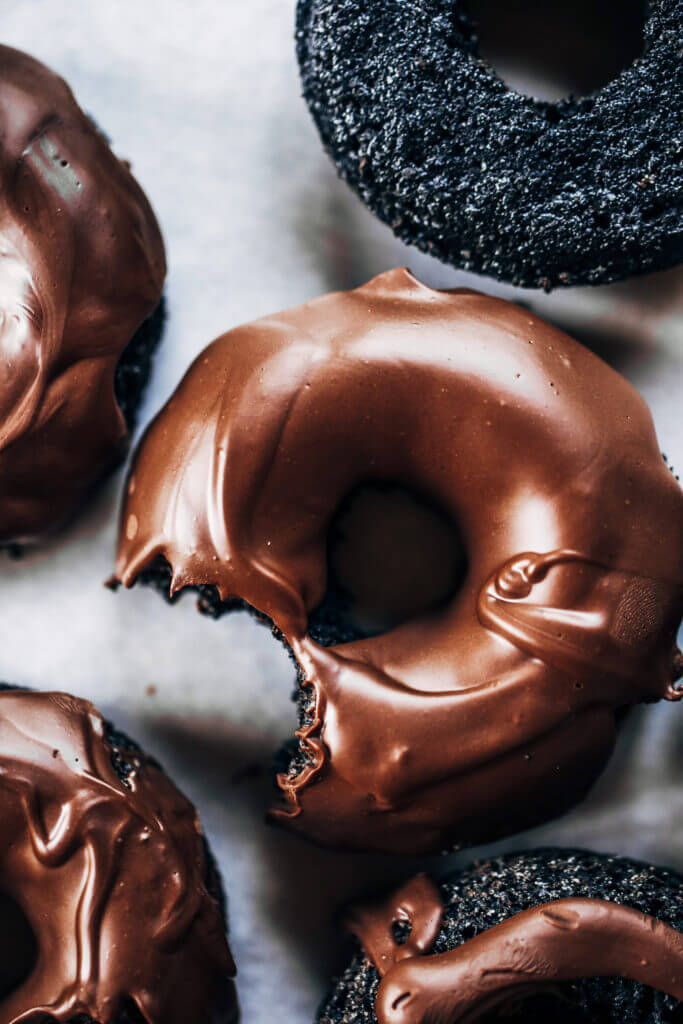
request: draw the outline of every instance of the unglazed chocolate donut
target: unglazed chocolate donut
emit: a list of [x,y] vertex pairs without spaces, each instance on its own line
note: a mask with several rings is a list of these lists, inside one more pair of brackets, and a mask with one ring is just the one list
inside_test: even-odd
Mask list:
[[[334,294],[232,331],[204,350],[146,434],[134,459],[121,516],[116,578],[128,586],[162,559],[169,564],[171,594],[187,587],[216,588],[218,611],[239,599],[270,619],[298,662],[301,697],[298,751],[278,779],[283,801],[272,813],[276,820],[327,845],[419,851],[491,839],[541,822],[579,801],[601,770],[615,742],[615,712],[626,705],[681,697],[674,684],[681,667],[675,644],[683,597],[683,496],[660,454],[648,407],[626,381],[577,343],[518,306],[476,293],[431,291],[404,270],[395,270],[354,291]],[[463,584],[448,606],[371,639],[323,647],[309,636],[308,621],[326,589],[326,534],[335,511],[351,489],[368,480],[394,481],[428,496],[448,512],[461,531],[469,563]]]
[[[28,55],[0,46],[0,545],[32,540],[68,520],[98,478],[121,457],[135,402],[140,391],[138,378],[149,359],[150,337],[138,339],[133,366],[116,381],[118,361],[141,325],[160,303],[165,272],[164,246],[152,209],[125,163],[116,158],[105,139],[79,107],[65,82]],[[115,380],[124,412],[115,398]]]
[[525,1024],[669,1024],[679,1021],[683,988],[683,878],[669,870],[621,858],[585,852],[547,849],[509,856],[473,866],[436,884],[424,875],[413,879],[386,900],[358,905],[348,913],[346,923],[364,950],[339,978],[316,1018],[318,1024],[353,1021],[357,1024],[456,1024],[483,1020]]
[[41,693],[18,690],[0,687],[0,933],[0,1018],[4,1024],[38,1023],[70,1024],[233,1024],[237,1017],[233,962],[227,945],[221,883],[192,805],[151,758],[105,721],[90,703],[61,693]]
[[679,149],[682,130],[683,82],[680,64],[681,0],[661,0],[648,4],[642,56],[610,83],[589,96],[547,103],[510,89],[480,56],[476,30],[464,0],[297,0],[297,46],[304,95],[324,145],[340,173],[368,207],[403,240],[455,266],[530,287],[603,283],[674,265],[683,260],[683,170]]

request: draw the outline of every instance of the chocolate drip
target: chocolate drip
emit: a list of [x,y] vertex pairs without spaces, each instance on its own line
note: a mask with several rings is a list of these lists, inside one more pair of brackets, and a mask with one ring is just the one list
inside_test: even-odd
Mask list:
[[[609,702],[616,703],[620,692],[625,704],[647,699],[643,686],[643,679],[650,679],[653,687],[651,698],[675,701],[683,699],[683,692],[675,688],[671,650],[659,644],[659,632],[664,626],[659,609],[676,600],[675,588],[668,589],[663,582],[628,572],[616,572],[573,551],[561,550],[545,554],[527,553],[517,556],[495,573],[479,595],[478,612],[480,621],[531,656],[575,679],[594,681],[604,697],[610,680],[614,690]],[[551,607],[526,601],[554,568],[559,566],[572,567],[565,574],[566,583],[572,582],[574,592],[572,608]],[[625,690],[630,682],[633,692]]]
[[[497,838],[555,816],[581,798],[604,765],[615,742],[615,710],[641,701],[676,700],[675,635],[683,606],[683,496],[662,460],[648,409],[626,381],[577,343],[519,307],[472,292],[437,292],[397,269],[352,292],[337,293],[229,332],[204,351],[149,429],[136,455],[122,511],[116,577],[128,586],[157,555],[170,562],[173,592],[189,585],[213,584],[224,601],[237,596],[274,621],[298,661],[311,700],[298,735],[302,755],[279,778],[282,800],[271,817],[326,844],[417,851]],[[326,531],[342,499],[371,478],[396,482],[430,497],[457,523],[467,552],[468,574],[450,605],[374,638],[322,648],[307,635],[307,619],[325,593]]]
[[15,1024],[41,1014],[62,1023],[81,1013],[103,1024],[115,1024],[124,1005],[134,1004],[147,1024],[186,1024],[188,1020],[225,1021],[225,1001],[235,1000],[230,980],[234,972],[220,909],[205,888],[206,863],[200,828],[194,809],[159,769],[135,751],[125,752],[131,771],[124,785],[114,770],[101,716],[89,703],[65,695],[8,691],[0,694],[0,873],[3,888],[22,909],[35,936],[38,956],[26,979],[0,1002],[3,1023]]
[[[356,905],[348,912],[344,922],[345,928],[359,940],[367,957],[375,966],[382,977],[398,962],[430,951],[438,935],[444,910],[441,894],[435,883],[427,875],[419,874],[381,904]],[[403,942],[398,945],[394,929],[401,925],[406,926],[408,930]]]
[[595,899],[570,898],[544,904],[515,916],[446,953],[400,962],[384,976],[377,995],[377,1017],[380,1024],[451,1024],[474,1021],[498,1005],[553,982],[592,977],[617,976],[637,981],[683,1000],[683,935],[656,919],[624,906]]
[[125,163],[117,159],[100,133],[80,109],[67,85],[38,61],[18,51],[0,45],[0,493],[0,543],[30,539],[54,527],[73,513],[97,477],[120,456],[127,429],[114,397],[114,376],[119,357],[139,326],[159,303],[165,274],[164,246],[153,212]]

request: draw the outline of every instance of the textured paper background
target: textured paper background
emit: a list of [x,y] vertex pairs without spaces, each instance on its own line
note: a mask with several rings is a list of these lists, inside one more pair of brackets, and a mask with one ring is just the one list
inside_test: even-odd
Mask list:
[[[22,0],[19,4],[0,0],[1,40],[30,51],[60,71],[133,167],[158,212],[168,247],[170,321],[143,413],[143,422],[161,405],[193,357],[216,335],[233,325],[335,288],[352,286],[383,270],[406,263],[427,283],[439,286],[467,283],[507,295],[512,290],[459,274],[399,245],[334,176],[300,98],[292,38],[293,0]],[[39,687],[60,687],[93,699],[146,743],[197,802],[226,878],[244,1018],[250,1024],[306,1024],[344,954],[332,920],[337,907],[378,880],[403,877],[415,865],[396,858],[335,855],[268,828],[261,822],[269,797],[268,766],[272,752],[294,725],[291,665],[274,640],[241,613],[217,624],[197,616],[191,598],[172,609],[144,589],[113,595],[101,585],[111,572],[120,474],[67,535],[21,562],[0,561],[0,677]],[[497,850],[546,843],[579,844],[651,858],[683,867],[683,723],[680,706],[664,705],[633,714],[610,768],[582,808],[555,824],[497,846]],[[524,291],[516,297],[579,336],[632,380],[652,406],[663,450],[683,466],[683,279],[678,271],[614,287],[544,296]]]

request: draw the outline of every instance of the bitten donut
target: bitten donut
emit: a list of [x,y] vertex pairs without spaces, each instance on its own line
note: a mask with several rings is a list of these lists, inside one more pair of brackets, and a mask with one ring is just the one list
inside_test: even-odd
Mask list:
[[65,82],[27,54],[0,46],[0,546],[34,540],[70,519],[101,475],[120,460],[149,369],[150,357],[160,333],[162,316],[159,308],[165,274],[164,246],[152,209],[125,163],[116,158],[105,139],[79,107]]
[[354,959],[319,1012],[316,1024],[454,1024],[484,1020],[523,1024],[672,1024],[679,1020],[683,990],[683,878],[673,872],[624,859],[577,851],[541,850],[477,865],[438,884],[420,875],[384,902],[360,906],[348,913],[347,926],[360,941],[364,952]]
[[662,0],[648,5],[643,56],[611,83],[586,98],[547,103],[511,90],[479,55],[476,34],[464,0],[299,0],[297,22],[298,54],[305,97],[324,144],[338,170],[360,197],[401,239],[453,265],[528,287],[603,283],[678,264],[683,258],[683,166],[679,156],[683,125],[683,79],[680,66],[681,0]]
[[220,878],[201,831],[195,809],[158,766],[139,747],[107,723],[90,703],[64,694],[20,690],[0,686],[0,929],[4,938],[0,955],[0,1018],[4,1024],[33,1021],[80,1024],[234,1024],[237,1018],[233,963],[226,939],[224,903]]
[[[116,577],[128,587],[143,573],[164,579],[168,593],[199,586],[202,606],[217,614],[241,600],[269,619],[297,662],[300,686],[298,746],[277,779],[283,800],[273,818],[323,843],[407,851],[437,849],[513,833],[557,814],[581,799],[608,759],[615,740],[615,712],[627,705],[681,697],[674,684],[682,668],[675,641],[683,600],[683,495],[661,456],[648,407],[626,381],[579,344],[522,308],[471,291],[439,292],[422,285],[407,271],[397,269],[352,292],[333,294],[229,332],[204,350],[144,437],[133,462],[122,511]],[[324,647],[312,637],[310,623],[326,589],[326,537],[336,510],[353,489],[369,479],[397,483],[438,503],[461,531],[467,559],[465,580],[447,605],[378,636]]]

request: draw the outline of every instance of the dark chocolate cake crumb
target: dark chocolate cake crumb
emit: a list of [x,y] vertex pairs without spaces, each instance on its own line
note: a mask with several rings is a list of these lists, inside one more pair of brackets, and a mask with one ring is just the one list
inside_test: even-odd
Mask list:
[[165,297],[161,301],[154,312],[142,323],[124,350],[117,365],[114,384],[115,396],[130,433],[135,427],[140,405],[151,374],[153,358],[162,336],[167,316]]
[[681,0],[660,0],[649,5],[642,56],[612,82],[589,96],[548,103],[511,90],[479,55],[475,27],[462,0],[299,0],[296,36],[304,95],[324,144],[340,174],[366,204],[401,240],[459,268],[489,275],[516,285],[549,289],[557,285],[600,284],[675,265],[683,259],[683,85]]

